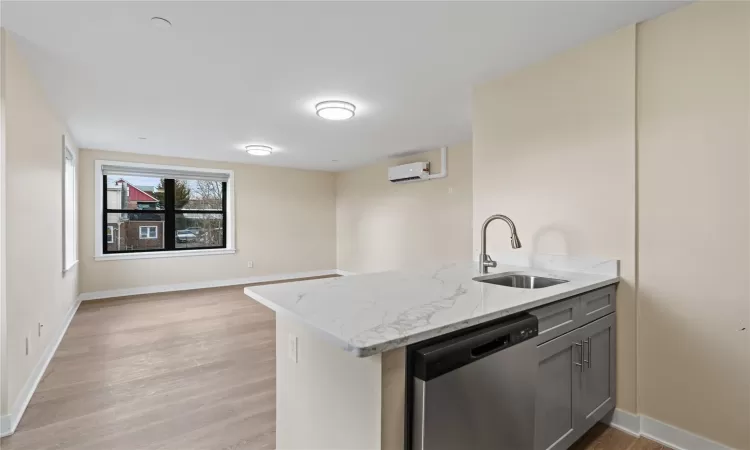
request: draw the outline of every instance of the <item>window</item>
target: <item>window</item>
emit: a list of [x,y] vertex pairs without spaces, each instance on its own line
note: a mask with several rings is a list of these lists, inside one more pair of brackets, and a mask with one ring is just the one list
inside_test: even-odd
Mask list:
[[98,201],[97,226],[97,259],[167,256],[178,254],[233,253],[232,228],[231,198],[232,171],[101,161],[96,161]]
[[76,163],[74,154],[65,143],[65,138],[63,135],[63,273],[69,270],[77,263],[77,239],[76,216]]
[[139,233],[140,239],[156,239],[158,236],[157,229],[159,228],[156,226],[139,226]]

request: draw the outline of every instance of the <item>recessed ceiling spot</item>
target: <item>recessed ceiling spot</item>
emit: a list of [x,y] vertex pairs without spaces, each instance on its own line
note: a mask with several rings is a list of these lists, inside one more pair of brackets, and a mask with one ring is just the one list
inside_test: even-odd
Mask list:
[[161,29],[167,29],[171,27],[172,23],[168,20],[164,18],[155,16],[151,18],[151,24],[155,27]]
[[346,120],[352,118],[355,114],[356,106],[346,101],[331,100],[333,101],[324,101],[315,105],[316,113],[319,117],[329,120]]
[[272,148],[268,146],[262,145],[249,145],[244,147],[247,153],[253,156],[269,156],[272,152]]

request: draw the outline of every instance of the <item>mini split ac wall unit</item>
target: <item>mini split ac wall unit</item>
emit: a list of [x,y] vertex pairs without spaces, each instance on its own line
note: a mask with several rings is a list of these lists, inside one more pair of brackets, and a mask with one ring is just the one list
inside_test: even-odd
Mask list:
[[430,174],[430,162],[416,162],[397,166],[389,167],[388,172],[389,181],[396,183],[401,183],[442,178],[447,176],[447,147],[441,148],[441,173]]
[[388,177],[391,182],[399,182],[412,181],[426,179],[429,177],[429,162],[416,162],[414,163],[406,164],[397,166],[389,167],[388,172]]

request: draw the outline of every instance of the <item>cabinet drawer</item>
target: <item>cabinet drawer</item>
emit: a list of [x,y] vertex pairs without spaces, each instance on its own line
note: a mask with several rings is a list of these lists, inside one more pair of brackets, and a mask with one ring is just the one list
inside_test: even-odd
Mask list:
[[580,301],[581,325],[592,321],[614,312],[616,308],[615,295],[617,286],[613,285],[580,295]]
[[540,344],[562,335],[580,326],[578,319],[577,321],[580,297],[573,297],[530,311],[531,314],[537,317],[538,321],[538,343]]

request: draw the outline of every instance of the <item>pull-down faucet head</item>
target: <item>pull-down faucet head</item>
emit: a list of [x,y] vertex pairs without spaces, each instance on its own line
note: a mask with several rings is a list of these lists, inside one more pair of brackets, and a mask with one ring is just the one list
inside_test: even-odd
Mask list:
[[522,247],[520,240],[515,230],[512,231],[511,240],[511,245],[512,249],[518,249]]

